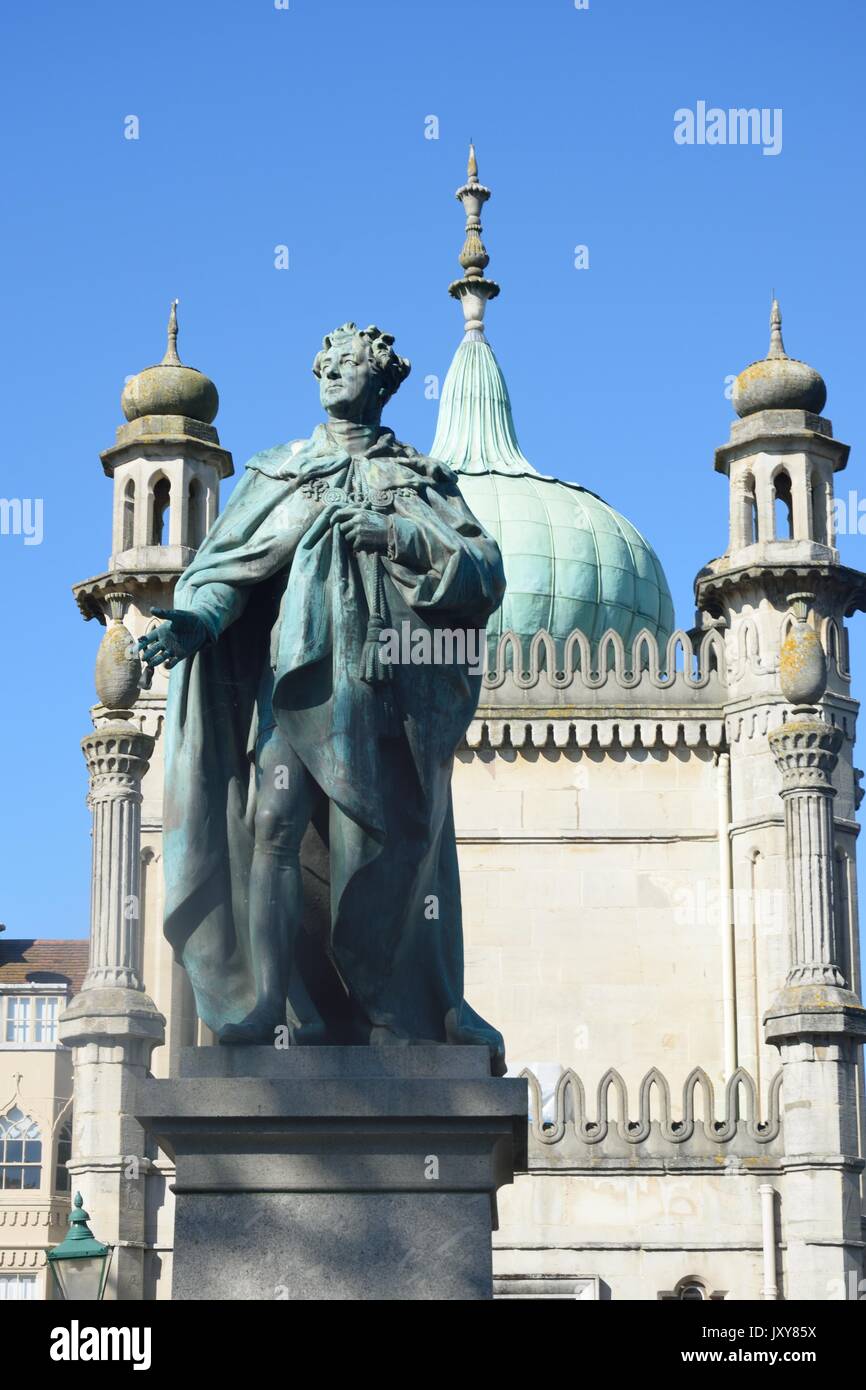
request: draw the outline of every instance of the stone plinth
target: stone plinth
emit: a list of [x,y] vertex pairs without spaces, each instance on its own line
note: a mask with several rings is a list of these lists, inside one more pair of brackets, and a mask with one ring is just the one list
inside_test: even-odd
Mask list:
[[180,1077],[139,1084],[136,1112],[143,1125],[177,1165],[173,1299],[288,1300],[486,1299],[492,1297],[491,1233],[496,1226],[496,1191],[527,1165],[527,1089],[525,1080],[491,1077],[485,1048],[436,1046],[271,1048],[216,1046],[182,1051]]

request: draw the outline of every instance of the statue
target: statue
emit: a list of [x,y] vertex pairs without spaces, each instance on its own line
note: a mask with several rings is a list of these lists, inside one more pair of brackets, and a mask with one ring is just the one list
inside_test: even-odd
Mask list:
[[[282,1027],[293,1044],[481,1043],[489,1048],[495,1075],[505,1071],[503,1038],[463,1000],[462,919],[450,785],[453,755],[476,709],[481,675],[466,660],[400,665],[384,660],[383,633],[480,630],[501,601],[505,584],[499,548],[467,509],[450,468],[397,441],[380,423],[382,408],[411,370],[386,333],[348,323],[326,337],[313,365],[327,419],[311,436],[257,454],[175,590],[175,609],[153,611],[163,622],[139,641],[144,662],[171,668],[165,735],[165,933],[192,981],[199,1014],[224,1043],[272,1043]],[[305,907],[305,856],[313,839],[321,852],[318,875],[326,906],[316,930]]]

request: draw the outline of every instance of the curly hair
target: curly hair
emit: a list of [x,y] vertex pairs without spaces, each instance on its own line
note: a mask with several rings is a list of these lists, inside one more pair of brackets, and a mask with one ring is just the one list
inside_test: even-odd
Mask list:
[[384,332],[374,325],[359,330],[354,322],[348,322],[334,330],[323,339],[322,349],[318,352],[313,362],[312,371],[317,378],[321,378],[323,358],[334,342],[344,338],[354,339],[359,337],[365,344],[369,357],[382,380],[383,395],[385,402],[394,395],[411,370],[410,362],[393,351],[394,336]]

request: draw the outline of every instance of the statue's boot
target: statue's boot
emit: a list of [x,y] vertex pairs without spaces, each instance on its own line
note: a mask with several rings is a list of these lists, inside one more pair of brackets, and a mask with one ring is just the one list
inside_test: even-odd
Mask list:
[[270,1004],[259,1004],[239,1023],[225,1025],[219,1034],[219,1043],[230,1044],[274,1045],[277,1029],[286,1027],[285,1010],[280,1011]]
[[315,1021],[305,1021],[291,1028],[290,1033],[292,1044],[302,1046],[306,1045],[311,1046],[334,1045],[342,1040],[336,1037],[322,1019]]
[[369,1025],[369,1032],[367,1042],[373,1046],[410,1046],[413,1041],[409,1037],[383,1025]]
[[492,1076],[504,1076],[507,1071],[504,1040],[501,1034],[484,1020],[464,1001],[461,1011],[450,1010],[445,1019],[446,1036],[448,1044],[483,1046],[490,1052]]

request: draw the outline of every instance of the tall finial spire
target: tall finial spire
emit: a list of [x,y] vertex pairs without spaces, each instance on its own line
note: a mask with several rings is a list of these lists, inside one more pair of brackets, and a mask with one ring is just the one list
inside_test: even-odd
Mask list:
[[770,321],[770,344],[767,357],[771,359],[787,358],[782,338],[781,327],[782,320],[778,301],[774,296],[772,301]]
[[778,301],[773,294],[770,318],[770,342],[766,357],[750,364],[736,377],[731,398],[735,409],[740,418],[769,410],[806,411],[814,415],[820,415],[826,403],[826,386],[820,374],[806,363],[789,357],[785,349],[781,333],[782,318]]
[[182,363],[177,352],[178,331],[177,310],[178,299],[174,299],[171,304],[167,333],[167,344],[164,356],[158,365],[150,366],[127,380],[121,399],[122,408],[128,422],[148,416],[183,416],[209,426],[218,412],[219,399],[215,384],[202,373]]
[[487,300],[499,294],[499,285],[484,278],[484,271],[489,262],[489,257],[481,239],[482,226],[480,219],[481,208],[491,195],[491,191],[478,182],[476,157],[474,144],[470,142],[467,170],[467,181],[456,193],[464,208],[466,215],[465,241],[458,260],[465,271],[463,279],[453,282],[449,288],[449,293],[461,301],[464,314],[466,336],[477,339],[483,335],[483,318]]
[[182,364],[177,352],[177,338],[178,334],[177,307],[179,301],[176,297],[171,304],[167,335],[167,348],[161,365],[176,366],[181,366]]

